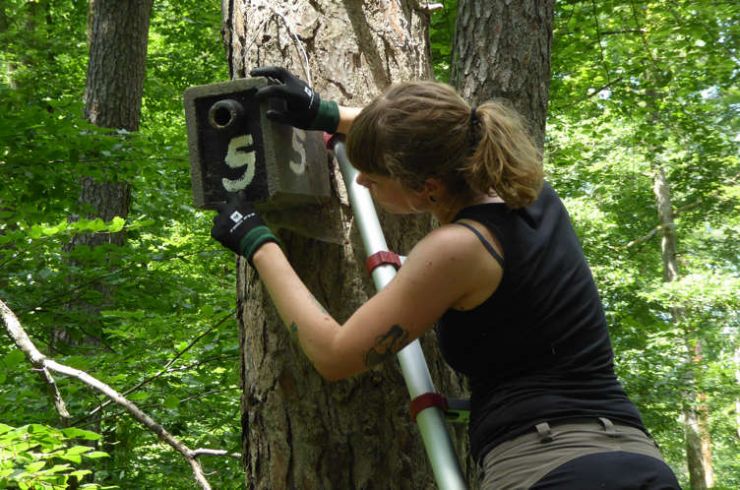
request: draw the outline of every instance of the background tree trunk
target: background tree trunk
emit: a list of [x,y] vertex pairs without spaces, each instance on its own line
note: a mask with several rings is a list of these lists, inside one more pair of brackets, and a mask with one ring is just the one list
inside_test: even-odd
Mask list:
[[[684,326],[684,340],[686,344],[686,363],[688,370],[686,396],[683,416],[685,426],[686,452],[691,488],[695,490],[703,490],[714,486],[714,475],[712,461],[712,447],[708,424],[708,408],[706,402],[706,395],[697,388],[697,372],[702,360],[702,341],[687,324],[684,313],[681,308],[672,308],[670,314],[673,322]],[[655,195],[661,233],[661,253],[663,261],[664,282],[678,281],[680,277],[677,255],[677,240],[675,231],[674,214],[669,182],[661,163],[654,163],[653,167]]]
[[[90,51],[85,92],[85,117],[94,124],[101,127],[129,131],[138,131],[140,120],[148,38],[149,22],[153,0],[91,0],[89,8],[89,39]],[[87,176],[82,179],[79,201],[80,214],[88,218],[100,218],[106,222],[117,216],[124,218],[128,216],[131,200],[131,188],[129,183],[118,179],[116,165],[101,170],[98,177]],[[96,233],[76,235],[68,245],[68,251],[79,245],[94,246],[105,244],[123,245],[125,237],[123,232],[113,233]],[[55,347],[77,344],[68,329],[57,329],[53,334]],[[85,343],[96,345],[100,343],[100,334],[95,327],[85,330]],[[78,303],[70,307],[86,310],[93,319],[102,306]],[[111,292],[101,283],[98,287],[103,298],[110,298]]]
[[[247,488],[362,489],[433,488],[432,474],[417,430],[409,417],[407,392],[397,364],[392,362],[352,379],[332,384],[323,381],[288,335],[255,273],[241,262],[238,277],[238,306],[243,368],[242,421]],[[232,76],[244,77],[251,68],[262,65],[281,64],[308,81],[326,98],[360,107],[394,81],[431,78],[426,13],[412,0],[262,2],[224,1],[224,28]],[[336,197],[329,206],[342,234],[337,243],[321,242],[284,231],[281,235],[288,258],[321,304],[341,323],[375,292],[364,270],[364,254],[339,176],[332,182]],[[404,255],[430,229],[430,221],[383,216],[382,221],[390,249]],[[458,396],[461,383],[438,355],[432,334],[422,341],[437,390]],[[458,453],[462,464],[468,464],[467,444],[460,444],[464,451]],[[333,162],[328,162],[337,177],[339,173]],[[459,442],[465,428],[458,429]]]
[[[137,132],[140,122],[150,16],[153,0],[90,0],[90,48],[85,95],[85,117],[94,124],[101,127]],[[89,216],[109,220],[116,216],[127,217],[130,206],[131,189],[129,184],[118,180],[112,167],[104,180],[88,177],[83,180],[80,201],[82,206],[90,211]],[[104,243],[123,244],[124,233],[108,234],[82,235],[78,243],[93,245]]]
[[94,124],[101,127],[121,129],[132,131],[138,130],[140,120],[148,38],[149,22],[153,0],[90,0],[90,49],[85,96],[85,117]]
[[552,26],[554,10],[554,0],[523,0],[514,2],[499,0],[459,0],[451,70],[451,82],[469,102],[481,103],[491,99],[507,99],[526,119],[530,125],[532,134],[539,148],[543,149],[550,79],[550,55],[552,43]]
[[[153,0],[91,0],[89,6],[89,55],[85,94],[85,117],[96,126],[131,132],[139,130],[150,18]],[[127,218],[131,203],[131,185],[119,177],[116,163],[90,176],[83,177],[80,184],[79,213],[88,219],[99,218],[107,222],[116,217]],[[67,306],[87,318],[81,339],[68,328],[58,328],[52,333],[56,348],[73,346],[78,351],[88,350],[97,351],[105,341],[99,318],[100,311],[113,304],[113,288],[103,280],[88,285],[99,293],[97,301],[78,300]],[[92,233],[75,235],[67,246],[70,251],[79,246],[124,245],[125,232],[113,233]],[[101,411],[95,418],[94,430],[106,433],[100,443],[111,456],[105,463],[108,468],[114,468],[117,447],[114,443],[118,426],[115,420],[110,424],[103,424]],[[117,269],[113,260],[104,265],[111,270]],[[127,136],[124,131],[119,136],[124,142]]]

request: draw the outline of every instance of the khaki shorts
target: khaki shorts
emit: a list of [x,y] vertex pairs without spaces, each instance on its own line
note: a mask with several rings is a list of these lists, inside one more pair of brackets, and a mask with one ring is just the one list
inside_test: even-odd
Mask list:
[[498,445],[486,454],[481,464],[481,489],[486,490],[525,489],[529,488],[552,470],[578,457],[605,452],[618,451],[645,455],[663,461],[662,457],[655,442],[640,429],[611,421],[605,418],[592,418],[538,424],[532,431]]

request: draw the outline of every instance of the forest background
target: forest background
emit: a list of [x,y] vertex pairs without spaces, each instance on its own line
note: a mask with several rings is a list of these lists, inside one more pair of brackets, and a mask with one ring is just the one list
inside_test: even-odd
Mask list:
[[[222,39],[220,2],[154,1],[150,28],[140,130],[104,130],[84,120],[83,99],[88,58],[88,2],[69,0],[3,0],[0,13],[0,298],[16,315],[39,349],[61,363],[86,371],[123,392],[172,433],[192,447],[207,447],[236,452],[240,450],[239,349],[235,318],[235,258],[209,238],[211,213],[195,209],[192,202],[182,93],[187,87],[229,79]],[[738,45],[740,6],[732,1],[563,0],[556,3],[545,164],[548,177],[568,207],[601,292],[614,344],[618,374],[683,485],[689,487],[684,416],[690,408],[701,415],[699,430],[711,455],[714,488],[740,488],[740,346],[738,342],[740,202],[738,175]],[[91,414],[106,399],[75,380],[56,378],[72,418],[62,425],[43,381],[10,340],[0,342],[0,487],[59,482],[72,476],[109,488],[191,488],[194,481],[184,459],[114,405]],[[128,216],[107,221],[87,219],[78,199],[82,177],[111,175],[132,184],[133,198]],[[457,2],[446,1],[432,16],[432,52],[437,79],[448,80]],[[203,460],[215,488],[239,488],[244,481],[240,460],[223,456]],[[127,237],[124,246],[69,247],[75,235],[121,233]],[[53,338],[60,327],[81,337],[102,331],[97,345],[63,346]],[[671,222],[659,214],[658,180],[670,189]],[[676,238],[676,274],[666,275],[665,236]],[[98,440],[95,449],[79,441]]]

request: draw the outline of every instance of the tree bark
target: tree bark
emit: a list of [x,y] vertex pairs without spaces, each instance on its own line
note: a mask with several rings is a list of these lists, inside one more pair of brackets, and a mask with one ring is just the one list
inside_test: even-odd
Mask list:
[[531,132],[540,150],[543,148],[550,79],[550,56],[552,41],[552,25],[554,10],[554,0],[523,0],[519,1],[489,0],[459,0],[451,70],[451,82],[470,103],[480,103],[492,99],[505,99],[524,116],[529,123]]
[[[702,341],[688,327],[684,327],[684,338],[686,345],[686,362],[690,373],[686,383],[688,387],[685,399],[684,416],[686,452],[691,488],[695,490],[703,490],[714,486],[714,476],[712,460],[712,447],[708,424],[708,407],[706,403],[706,395],[697,388],[697,368],[702,360]],[[675,230],[674,216],[670,185],[662,165],[656,162],[653,166],[654,177],[653,181],[661,233],[661,254],[663,262],[664,282],[671,282],[679,280],[680,274],[677,256],[677,240]],[[685,324],[683,310],[673,307],[670,311],[672,321],[676,324]]]
[[85,117],[97,126],[135,131],[139,129],[148,37],[149,21],[153,0],[90,0],[90,49],[85,96]]
[[[305,489],[405,489],[432,488],[435,483],[417,430],[408,413],[409,398],[397,364],[393,361],[352,379],[331,384],[323,381],[290,338],[255,273],[241,261],[238,276],[238,303],[242,365],[243,396],[242,401],[243,449],[248,489],[300,488]],[[224,0],[224,32],[232,75],[243,78],[254,66],[281,64],[309,82],[325,97],[345,105],[362,106],[394,81],[430,78],[427,13],[413,0],[338,0],[282,2]],[[325,243],[283,230],[281,236],[288,258],[321,304],[341,323],[375,292],[364,270],[364,254],[336,164],[331,161],[312,163],[332,166],[334,198],[327,206],[336,223],[311,222],[316,226],[331,226],[342,231],[337,243]],[[390,249],[404,255],[430,229],[431,221],[381,216]],[[459,396],[461,380],[440,360],[432,334],[421,341],[438,391]],[[460,444],[459,457],[463,466],[469,463],[466,444]],[[464,439],[464,427],[454,435],[457,441]]]
[[[153,0],[90,0],[90,48],[85,95],[85,117],[98,127],[135,131],[139,128],[145,72],[149,22]],[[109,220],[116,216],[127,217],[131,200],[131,189],[129,184],[116,178],[114,168],[110,168],[106,179],[83,178],[80,199],[81,208],[88,210],[87,216]],[[94,234],[82,235],[73,242],[92,246],[104,243],[123,244],[125,235],[121,232],[114,234]]]
[[[149,23],[153,0],[91,0],[89,6],[89,58],[84,98],[85,102],[84,115],[93,125],[118,131],[122,140],[126,139],[126,132],[139,130],[148,40]],[[131,203],[131,185],[117,175],[117,162],[113,162],[100,171],[96,177],[86,176],[81,179],[81,189],[78,201],[79,215],[69,217],[72,221],[81,216],[109,221],[115,217],[127,218]],[[73,347],[77,350],[88,349],[95,352],[105,343],[98,313],[114,302],[112,287],[101,281],[88,285],[99,293],[101,299],[94,302],[79,300],[67,306],[84,314],[88,319],[87,324],[79,327],[82,335],[67,327],[56,327],[52,333],[53,345],[56,349]],[[125,241],[125,232],[112,233],[92,233],[76,235],[67,246],[67,251],[79,246],[94,247],[107,244],[122,246]],[[103,446],[112,457],[105,462],[112,469],[116,455],[115,445]],[[115,426],[106,430],[106,436],[101,442],[108,445]],[[98,417],[95,429],[102,432],[101,423]],[[114,270],[116,264],[108,263],[107,267]]]
[[[101,127],[129,131],[138,131],[140,119],[148,37],[149,21],[153,0],[91,0],[89,10],[89,41],[90,47],[85,94],[85,117],[94,124]],[[128,215],[131,202],[131,185],[116,176],[116,163],[102,171],[103,178],[86,176],[81,179],[81,188],[79,200],[80,215],[89,218],[99,218],[108,221],[117,216],[124,218]],[[80,245],[95,246],[106,244],[123,245],[125,236],[123,232],[113,233],[97,233],[76,235],[67,246],[68,251]],[[68,329],[60,328],[53,333],[55,347],[80,344]],[[83,343],[99,345],[99,331],[87,329],[85,333]],[[101,305],[77,304],[70,307],[86,310],[94,319]],[[101,283],[98,287],[104,298],[110,298],[111,292]],[[71,216],[72,221],[80,216]]]

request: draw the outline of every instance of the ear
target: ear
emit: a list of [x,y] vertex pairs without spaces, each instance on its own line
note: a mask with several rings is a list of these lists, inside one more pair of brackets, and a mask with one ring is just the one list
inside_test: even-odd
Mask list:
[[424,192],[428,195],[434,195],[438,196],[445,190],[445,186],[439,178],[434,177],[430,177],[425,180],[422,190]]

